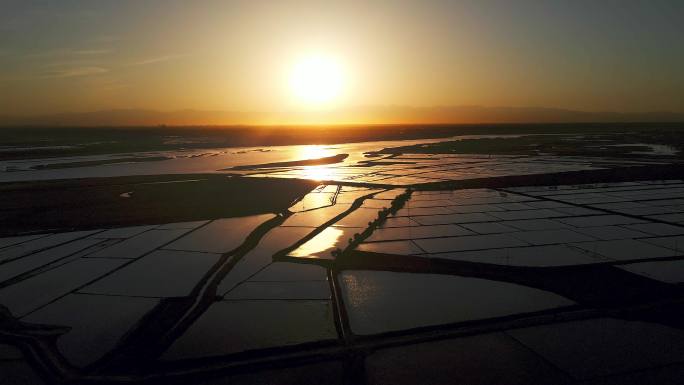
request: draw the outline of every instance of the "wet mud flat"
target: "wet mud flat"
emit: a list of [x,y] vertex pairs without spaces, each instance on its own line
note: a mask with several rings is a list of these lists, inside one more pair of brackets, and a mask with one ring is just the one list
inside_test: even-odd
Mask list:
[[299,160],[280,162],[268,163],[252,165],[247,165],[237,166],[223,170],[221,171],[238,170],[265,169],[272,168],[282,168],[296,166],[309,166],[333,164],[344,161],[348,156],[348,154],[338,154],[333,156],[313,159]]
[[0,202],[0,234],[15,234],[31,232],[75,230],[108,227],[190,221],[281,211],[316,186],[315,182],[301,180],[238,178],[223,175],[195,174],[196,175],[139,176],[11,183],[0,184],[0,194],[3,198]]

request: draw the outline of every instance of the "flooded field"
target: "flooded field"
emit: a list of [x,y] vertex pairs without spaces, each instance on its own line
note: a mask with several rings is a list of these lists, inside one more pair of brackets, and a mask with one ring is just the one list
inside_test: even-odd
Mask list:
[[[327,356],[316,366],[341,360],[357,343],[372,349],[372,354],[361,353],[369,376],[395,377],[396,356],[420,358],[467,343],[473,351],[501,344],[509,360],[550,360],[563,370],[547,367],[545,375],[581,379],[684,360],[684,335],[679,330],[681,319],[671,318],[665,299],[677,301],[684,278],[684,180],[648,181],[487,189],[424,191],[321,185],[279,214],[73,232],[14,236],[0,239],[0,301],[6,309],[3,335],[21,346],[30,346],[44,364],[63,362],[78,371],[106,382],[111,374],[96,368],[119,367],[132,380],[140,369],[153,378],[186,373],[239,362],[268,362],[279,357]],[[652,362],[634,362],[614,356],[614,349],[632,349],[635,354],[651,347],[632,340],[637,334],[665,340],[673,353],[659,356],[652,350]],[[587,367],[574,355],[560,352],[588,349],[588,337],[600,339],[610,367]],[[485,365],[485,360],[466,354],[461,366]],[[457,337],[462,330],[482,330],[478,337]],[[584,338],[568,340],[567,333],[580,333]],[[6,345],[7,355],[16,349]],[[62,375],[57,365],[53,375]]]
[[[446,140],[181,151],[4,161],[5,191],[49,207],[55,198],[40,191],[69,199],[79,188],[112,213],[132,211],[112,222],[107,215],[94,215],[74,205],[71,216],[89,218],[51,229],[39,210],[34,221],[0,239],[1,370],[29,383],[74,379],[91,383],[159,383],[169,381],[253,383],[252,375],[279,383],[307,377],[307,383],[420,383],[419,372],[439,383],[477,379],[490,384],[501,378],[518,378],[515,383],[584,383],[641,371],[649,375],[664,366],[684,364],[684,334],[681,314],[684,278],[684,183],[679,158],[671,156],[580,156],[395,152],[395,147],[438,145]],[[498,136],[459,138],[463,140],[520,139]],[[405,370],[413,361],[432,362],[418,369]],[[91,164],[110,159],[127,159],[125,163]],[[510,365],[493,364],[490,352]],[[318,159],[325,164],[300,163]],[[20,205],[11,210],[30,210]]]

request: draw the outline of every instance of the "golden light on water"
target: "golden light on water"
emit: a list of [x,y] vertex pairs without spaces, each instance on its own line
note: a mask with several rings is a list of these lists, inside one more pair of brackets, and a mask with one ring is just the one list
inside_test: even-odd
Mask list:
[[314,159],[332,156],[336,154],[333,150],[327,147],[320,145],[306,145],[299,148],[297,152],[296,159]]
[[337,174],[334,168],[329,166],[322,165],[320,166],[306,166],[301,170],[304,178],[319,181],[326,181],[336,179]]
[[291,256],[309,258],[318,258],[323,254],[328,253],[335,249],[339,245],[343,244],[344,240],[344,232],[341,230],[333,227],[329,227],[291,253]]
[[[300,169],[303,178],[305,178],[319,181],[332,180],[336,179],[339,175],[336,171],[338,165],[330,166],[332,165],[316,165],[314,166],[305,166]],[[328,157],[336,155],[336,152],[332,149],[328,147],[320,145],[309,145],[305,146],[302,146],[298,149],[296,159],[300,159],[304,160],[309,159],[316,159]]]

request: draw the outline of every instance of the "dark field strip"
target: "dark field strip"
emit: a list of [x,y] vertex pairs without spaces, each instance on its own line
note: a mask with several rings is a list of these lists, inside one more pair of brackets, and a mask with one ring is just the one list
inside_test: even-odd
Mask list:
[[525,175],[518,175],[437,182],[426,183],[413,186],[418,190],[439,190],[473,188],[499,188],[529,186],[542,186],[565,185],[596,183],[609,183],[663,179],[680,179],[684,177],[684,165],[676,164],[661,165],[633,166],[594,170],[571,171],[545,174]]
[[170,175],[83,179],[0,184],[0,236],[34,232],[63,231],[189,221],[242,216],[281,211],[287,209],[291,203],[314,188],[318,183],[306,180],[243,178],[228,177],[224,175],[201,174],[197,175]]
[[60,169],[71,168],[86,167],[122,163],[129,163],[146,162],[167,160],[172,158],[161,156],[155,157],[139,157],[123,158],[102,160],[84,161],[60,163],[54,163],[50,164],[33,166],[32,169],[40,170],[47,169]]

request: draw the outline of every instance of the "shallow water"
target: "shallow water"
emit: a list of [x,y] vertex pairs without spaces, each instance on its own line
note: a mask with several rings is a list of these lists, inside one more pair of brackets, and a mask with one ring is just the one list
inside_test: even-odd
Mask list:
[[[350,155],[340,164],[351,165],[363,160],[374,159],[365,157],[365,153],[378,151],[384,148],[454,140],[473,139],[503,136],[499,135],[468,135],[448,138],[365,142],[324,145],[300,145],[226,148],[116,154],[39,159],[0,161],[0,182],[61,179],[142,175],[201,173],[214,173],[230,167],[267,163],[323,158],[339,154]],[[88,161],[96,161],[129,158],[133,156],[143,158],[164,156],[172,159],[151,162],[123,163],[49,170],[34,170],[30,168],[41,165]],[[505,137],[515,137],[519,135],[505,135]]]
[[328,145],[306,145],[228,148],[220,149],[160,152],[133,153],[139,157],[156,156],[167,156],[173,159],[162,161],[103,165],[66,169],[44,170],[29,170],[30,167],[42,164],[51,164],[84,161],[114,159],[122,157],[129,157],[133,154],[104,155],[10,161],[0,162],[0,170],[9,169],[18,170],[10,172],[0,172],[0,181],[44,180],[69,178],[122,176],[185,173],[210,173],[227,168],[245,165],[321,158],[343,153],[350,154],[344,163],[352,164],[364,159],[364,152],[381,150],[386,147],[409,145],[420,143],[436,142],[444,139],[368,142]]

